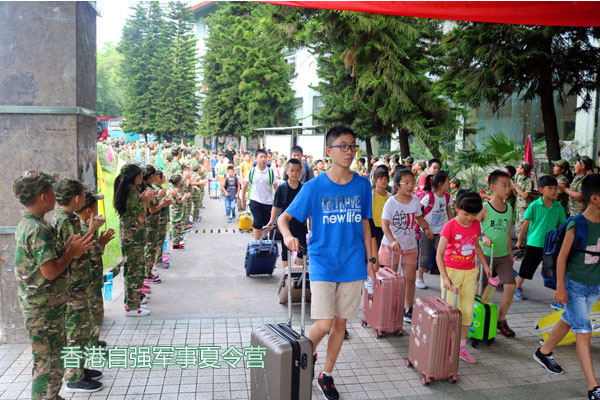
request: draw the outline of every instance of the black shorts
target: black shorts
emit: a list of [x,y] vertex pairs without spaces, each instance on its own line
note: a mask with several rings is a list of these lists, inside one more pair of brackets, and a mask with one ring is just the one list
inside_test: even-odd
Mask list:
[[384,235],[384,233],[381,227],[376,227],[372,219],[369,220],[370,223],[371,231],[371,237],[375,238],[377,243],[378,250],[380,246]]
[[[306,231],[303,232],[305,233],[300,232],[296,232],[292,231],[292,235],[297,238],[302,248],[306,248],[307,246],[306,235]],[[288,249],[285,245],[285,244],[282,237],[281,239],[282,251],[281,253],[282,261],[288,261],[288,259],[287,255]],[[301,251],[297,254],[298,258],[302,259],[303,257],[303,252]]]
[[532,279],[539,265],[543,259],[543,248],[530,246],[527,246],[525,255],[522,261],[519,273],[519,277],[530,280]]
[[253,222],[252,226],[256,229],[262,229],[270,221],[271,215],[272,205],[263,204],[250,199],[250,210],[253,218]]

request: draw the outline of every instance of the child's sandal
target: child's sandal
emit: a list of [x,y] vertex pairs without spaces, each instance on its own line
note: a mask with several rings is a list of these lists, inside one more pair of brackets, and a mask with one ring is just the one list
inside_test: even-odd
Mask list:
[[497,327],[504,336],[508,338],[514,338],[515,336],[515,332],[511,329],[509,327],[506,320],[502,321],[497,322]]

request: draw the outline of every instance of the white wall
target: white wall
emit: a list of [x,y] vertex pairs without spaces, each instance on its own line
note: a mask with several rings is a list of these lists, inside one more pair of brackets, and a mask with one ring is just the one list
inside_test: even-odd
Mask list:
[[[594,132],[596,110],[600,105],[596,103],[596,92],[591,92],[592,99],[592,103],[588,112],[581,110],[576,112],[575,122],[576,120],[575,129],[575,140],[581,145],[586,145],[585,150],[581,150],[584,154],[595,160],[596,158],[594,154],[594,143],[599,132]],[[576,103],[579,108],[582,105],[583,101],[579,96]]]
[[[313,113],[313,99],[320,94],[309,86],[316,86],[319,81],[317,74],[317,62],[315,57],[305,48],[300,48],[291,56],[286,58],[295,57],[295,77],[292,81],[292,88],[295,92],[295,99],[302,99],[302,118],[301,122],[303,126],[313,126],[313,121],[312,115]],[[304,130],[302,134],[313,134],[312,130]]]

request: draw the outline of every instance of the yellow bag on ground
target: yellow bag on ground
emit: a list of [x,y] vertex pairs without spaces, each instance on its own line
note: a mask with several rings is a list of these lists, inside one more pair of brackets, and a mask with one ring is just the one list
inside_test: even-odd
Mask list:
[[238,222],[238,229],[242,231],[250,231],[253,229],[252,226],[252,218],[250,213],[246,211],[240,214]]
[[[540,333],[541,337],[544,341],[548,340],[551,331],[554,326],[560,319],[564,310],[554,312],[539,319],[536,326]],[[590,316],[591,323],[593,330],[592,336],[596,336],[600,335],[600,300],[594,304],[594,305],[591,311]],[[576,335],[570,330],[569,332],[557,345],[562,345],[576,342]]]

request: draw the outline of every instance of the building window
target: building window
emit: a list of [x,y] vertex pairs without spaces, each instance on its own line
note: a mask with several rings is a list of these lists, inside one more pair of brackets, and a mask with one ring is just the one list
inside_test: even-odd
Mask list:
[[314,96],[313,99],[313,125],[319,125],[320,123],[318,117],[320,113],[324,107],[324,104],[322,96]]

